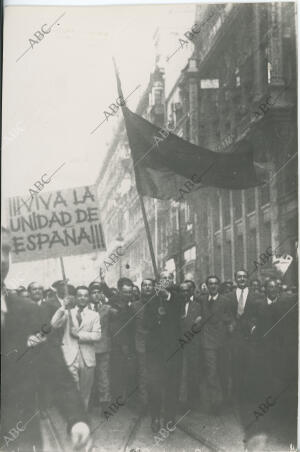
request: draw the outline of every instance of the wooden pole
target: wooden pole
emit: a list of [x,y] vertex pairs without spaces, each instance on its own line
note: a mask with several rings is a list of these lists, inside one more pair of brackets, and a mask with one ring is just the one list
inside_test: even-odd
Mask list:
[[[64,266],[63,257],[60,256],[59,258],[60,262],[63,279],[65,288],[65,293],[67,297],[68,295],[68,288],[66,275]],[[72,328],[74,326],[71,314],[71,307],[69,303],[67,309],[68,315],[70,328]]]
[[[159,280],[159,276],[157,267],[155,257],[152,240],[149,226],[146,213],[143,199],[139,192],[138,187],[137,189],[139,198],[142,211],[142,214],[146,232],[151,258],[155,279]],[[113,57],[113,61],[115,72],[117,83],[118,93],[120,98],[124,99],[121,84],[117,67],[115,59]],[[126,127],[126,119],[124,113],[124,108],[122,108],[122,111],[125,122],[125,129]],[[122,107],[124,107],[123,104]]]
[[66,276],[65,271],[63,259],[64,258],[60,256],[59,258],[61,267],[62,275],[64,283],[66,295],[68,295],[68,288]]
[[144,204],[143,198],[139,193],[139,197],[142,213],[143,219],[145,227],[146,233],[152,264],[155,277],[156,281],[157,280],[159,279],[159,275],[156,263],[153,245],[150,230],[148,221]]

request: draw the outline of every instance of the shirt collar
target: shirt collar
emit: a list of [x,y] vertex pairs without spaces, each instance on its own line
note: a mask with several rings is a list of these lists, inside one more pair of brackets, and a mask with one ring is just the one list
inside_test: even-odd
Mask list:
[[59,297],[57,294],[57,298],[61,305],[63,306],[64,304],[64,299]]
[[277,297],[273,300],[272,300],[267,297],[267,304],[269,305],[273,304],[277,302]]
[[[86,313],[87,310],[89,310],[89,306],[88,305],[84,307],[82,311],[80,311],[82,313],[80,314],[85,313]],[[80,312],[79,311],[79,306],[74,307],[76,308],[76,312]]]
[[5,296],[3,292],[1,292],[1,313],[7,313],[7,304],[5,298]]
[[211,301],[211,300],[215,301],[218,297],[219,294],[218,293],[214,296],[208,295],[208,300]]
[[243,295],[244,294],[246,294],[247,296],[249,289],[247,285],[244,289],[238,288],[237,286],[236,293],[239,294],[242,292],[243,289]]

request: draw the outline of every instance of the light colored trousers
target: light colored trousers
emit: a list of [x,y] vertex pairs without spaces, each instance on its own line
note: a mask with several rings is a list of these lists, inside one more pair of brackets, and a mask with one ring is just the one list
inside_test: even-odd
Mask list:
[[94,372],[95,368],[94,366],[88,367],[85,363],[81,354],[80,349],[73,363],[69,367],[71,373],[76,383],[78,389],[81,395],[84,405],[86,411],[87,411],[92,387],[94,379]]

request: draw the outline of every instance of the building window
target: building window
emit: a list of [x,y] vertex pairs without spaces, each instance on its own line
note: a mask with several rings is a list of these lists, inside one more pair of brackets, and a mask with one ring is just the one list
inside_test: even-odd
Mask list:
[[224,226],[226,226],[230,224],[230,194],[229,190],[224,190],[222,194],[223,206],[223,218]]
[[232,191],[233,195],[233,200],[234,218],[235,220],[240,219],[242,216],[242,203],[241,190],[234,190]]
[[244,263],[243,259],[244,255],[243,241],[243,237],[242,235],[238,235],[236,241],[236,254],[235,258],[236,266],[235,271],[244,267]]
[[272,83],[271,82],[271,80],[272,66],[270,62],[268,62],[267,65],[267,72],[268,84]]
[[232,256],[231,241],[225,241],[224,254],[224,260],[225,264],[224,271],[224,275],[225,279],[231,279],[232,275]]
[[254,188],[250,188],[250,189],[245,190],[246,208],[246,212],[249,213],[254,211],[255,209],[255,197]]
[[239,70],[239,68],[236,68],[235,73],[235,79],[236,87],[240,87],[241,83],[240,75]]
[[184,261],[187,263],[191,261],[197,260],[196,259],[196,247],[194,246],[184,252]]
[[261,192],[261,204],[264,205],[270,202],[270,188],[269,184],[265,184],[260,188]]
[[249,231],[247,247],[248,255],[248,270],[249,268],[252,272],[254,267],[254,262],[258,260],[257,251],[257,250],[256,229],[252,229]]
[[[261,253],[265,253],[266,249],[270,246],[271,246],[271,224],[269,220],[268,222],[264,223],[262,230],[261,245]],[[268,265],[268,264],[269,263],[265,264]]]
[[218,244],[215,248],[215,274],[219,277],[221,277],[221,246]]

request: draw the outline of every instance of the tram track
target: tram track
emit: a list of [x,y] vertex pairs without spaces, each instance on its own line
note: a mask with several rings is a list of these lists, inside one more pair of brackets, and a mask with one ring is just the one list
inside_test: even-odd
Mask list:
[[[158,451],[169,452],[167,450],[179,452],[224,452],[225,450],[203,436],[199,434],[195,435],[191,430],[177,421],[176,427],[177,433],[171,432],[166,439],[159,444],[155,443],[155,439],[157,436],[150,432],[150,421],[149,417],[139,416],[134,423],[130,430],[126,439],[122,445],[121,452],[154,452]],[[185,444],[192,443],[196,446],[188,449],[186,446],[178,447],[180,443]],[[146,438],[148,444],[151,435],[151,444],[143,445],[139,445]],[[144,420],[147,424],[147,433],[143,432],[142,433]]]

